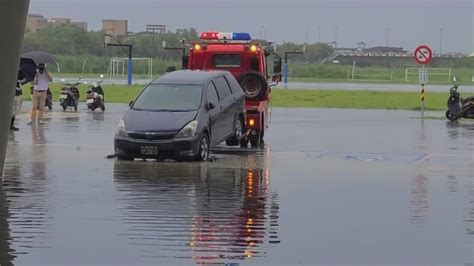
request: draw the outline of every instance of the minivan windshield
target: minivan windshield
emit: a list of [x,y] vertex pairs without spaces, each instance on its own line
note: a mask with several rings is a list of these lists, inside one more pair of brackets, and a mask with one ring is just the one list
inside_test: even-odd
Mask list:
[[167,84],[149,84],[136,100],[133,105],[133,110],[160,111],[190,111],[199,109],[201,103],[202,91],[202,86],[200,85]]

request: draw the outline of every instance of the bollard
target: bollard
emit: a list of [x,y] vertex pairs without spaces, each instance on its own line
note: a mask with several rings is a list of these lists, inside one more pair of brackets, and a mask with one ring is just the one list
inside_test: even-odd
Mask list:
[[425,86],[424,88],[425,84],[423,82],[421,85],[421,107],[422,117],[424,113],[425,103],[424,105],[425,95]]

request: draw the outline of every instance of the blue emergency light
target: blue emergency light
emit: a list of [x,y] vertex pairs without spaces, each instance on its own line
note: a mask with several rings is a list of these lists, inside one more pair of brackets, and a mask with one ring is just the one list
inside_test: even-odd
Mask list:
[[250,41],[251,39],[251,37],[249,33],[233,33],[233,37],[232,38],[233,40],[246,41]]

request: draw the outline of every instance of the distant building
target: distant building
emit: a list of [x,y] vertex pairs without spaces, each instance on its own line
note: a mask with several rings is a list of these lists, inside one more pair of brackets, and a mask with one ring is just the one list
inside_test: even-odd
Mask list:
[[74,22],[70,20],[72,19],[66,18],[53,18],[50,20],[39,14],[28,14],[26,26],[26,32],[33,33],[35,33],[41,30],[52,27],[58,27],[62,26],[71,25],[77,26],[84,29],[86,32],[87,30],[87,23],[85,22]]
[[350,56],[407,56],[410,52],[404,51],[402,47],[394,47],[378,46],[374,47],[366,48],[367,43],[363,41],[356,43],[357,48],[334,48],[334,53],[336,54]]
[[363,41],[356,43],[357,47],[357,50],[362,51],[366,49],[366,47],[367,43]]
[[70,25],[71,23],[71,19],[67,18],[52,18],[50,21],[50,26],[53,27],[57,27],[61,26]]
[[146,32],[153,33],[163,34],[166,33],[166,25],[159,25],[150,24],[146,25]]
[[71,22],[70,24],[77,27],[84,29],[86,31],[88,30],[88,26],[87,22]]
[[28,14],[27,18],[26,27],[26,32],[35,33],[41,30],[46,29],[49,25],[48,21],[46,18],[39,14]]
[[404,51],[402,47],[393,47],[379,46],[375,46],[377,47],[373,47],[364,49],[362,50],[367,53],[387,54],[391,53],[394,54],[400,54],[404,53]]
[[102,31],[106,34],[107,34],[118,40],[122,40],[126,38],[128,34],[128,21],[123,19],[104,19],[102,23]]

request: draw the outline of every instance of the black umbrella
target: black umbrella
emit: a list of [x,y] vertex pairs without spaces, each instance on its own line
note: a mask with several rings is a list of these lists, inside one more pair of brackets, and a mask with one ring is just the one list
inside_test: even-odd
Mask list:
[[29,82],[33,80],[36,74],[37,65],[35,63],[32,59],[26,58],[21,58],[20,61],[20,66],[23,76],[26,80],[26,82]]
[[55,64],[57,61],[56,57],[53,55],[49,53],[41,51],[33,51],[24,54],[20,57],[25,58],[31,59],[37,64]]

